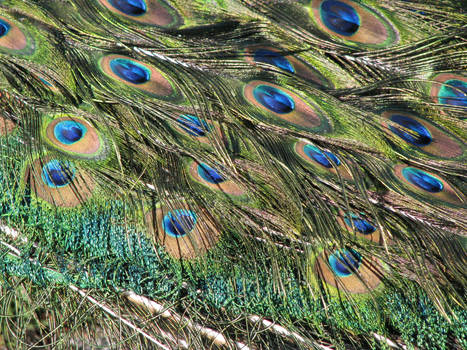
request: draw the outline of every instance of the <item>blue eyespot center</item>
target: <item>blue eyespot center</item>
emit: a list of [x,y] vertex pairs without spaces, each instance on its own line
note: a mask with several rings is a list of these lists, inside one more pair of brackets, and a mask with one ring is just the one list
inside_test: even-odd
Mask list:
[[463,81],[455,79],[452,79],[445,82],[441,87],[438,94],[438,98],[440,103],[449,105],[467,107],[467,83]]
[[254,58],[255,61],[269,64],[273,65],[283,70],[291,73],[295,73],[295,70],[290,62],[283,56],[279,53],[270,50],[264,49],[259,49],[255,51]]
[[46,163],[42,168],[41,176],[44,183],[48,186],[52,188],[58,188],[66,186],[71,183],[73,179],[75,174],[75,170],[71,163],[67,161],[60,161],[54,159]]
[[341,163],[339,159],[332,153],[328,151],[326,151],[322,152],[320,149],[315,146],[308,144],[304,146],[304,153],[311,159],[315,161],[321,165],[327,168],[332,168],[333,166],[329,160],[330,160],[336,165],[334,166],[339,166]]
[[320,11],[321,21],[331,30],[343,36],[351,36],[357,32],[360,26],[360,18],[356,10],[351,6],[341,1],[329,0],[321,2]]
[[254,98],[262,105],[266,108],[278,114],[286,114],[292,112],[295,108],[295,104],[292,98],[286,93],[274,87],[266,85],[258,85],[253,91]]
[[177,120],[178,123],[181,124],[181,128],[191,135],[197,137],[202,137],[206,136],[206,134],[210,132],[210,126],[203,120],[195,116],[189,115],[181,115]]
[[227,180],[213,168],[204,163],[202,163],[198,165],[197,169],[199,174],[201,178],[210,183],[217,184],[218,184],[223,182]]
[[53,85],[49,82],[43,78],[41,77],[39,77],[39,80],[44,84],[49,87],[53,87]]
[[186,209],[179,209],[170,211],[164,216],[163,221],[163,230],[170,236],[177,238],[182,237],[191,232],[195,228],[197,220],[197,216],[193,211]]
[[365,235],[371,234],[376,231],[376,227],[366,220],[354,214],[349,214],[351,215],[345,215],[344,220],[347,225],[347,226],[356,228],[355,229],[355,230]]
[[128,59],[120,58],[115,58],[110,61],[110,67],[113,73],[117,75],[120,78],[128,82],[135,84],[143,84],[150,80],[150,70],[144,66],[136,62],[132,61]]
[[407,181],[416,186],[428,192],[433,193],[437,193],[442,191],[444,187],[443,183],[438,179],[422,170],[415,168],[407,167],[402,170],[402,174]]
[[340,249],[342,250],[337,250],[332,254],[329,257],[328,261],[332,270],[337,276],[342,277],[347,277],[351,275],[358,270],[361,264],[362,258],[358,252],[353,249]]
[[4,36],[9,32],[10,28],[10,24],[5,21],[0,19],[0,38]]
[[432,137],[429,131],[422,124],[415,120],[409,117],[395,114],[391,116],[390,120],[400,125],[402,128],[390,125],[389,128],[390,130],[405,141],[411,144],[416,146],[421,147],[429,145],[432,141]]
[[140,16],[146,13],[147,9],[147,6],[144,0],[109,0],[109,2],[113,7],[127,15],[132,16]]
[[57,140],[66,145],[70,145],[75,143],[82,139],[87,132],[87,128],[81,123],[77,121],[70,120],[66,120],[60,122],[55,125],[54,130],[54,135]]

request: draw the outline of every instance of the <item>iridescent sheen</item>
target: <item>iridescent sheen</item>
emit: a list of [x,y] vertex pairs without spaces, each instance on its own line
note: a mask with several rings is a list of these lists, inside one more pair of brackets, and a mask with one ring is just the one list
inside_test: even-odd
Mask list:
[[128,82],[135,84],[144,84],[150,80],[150,70],[137,62],[122,58],[115,58],[110,61],[110,67],[113,73],[117,75],[120,78]]
[[0,19],[0,37],[2,37],[6,35],[9,31],[10,30],[10,26],[7,22]]
[[329,159],[337,166],[339,166],[341,162],[340,161],[334,154],[328,151],[323,152],[318,148],[315,146],[309,144],[304,147],[304,152],[309,158],[314,160],[323,166],[327,168],[332,168],[333,166],[329,160]]
[[163,230],[170,236],[177,238],[182,237],[191,232],[195,228],[197,220],[196,214],[192,211],[187,209],[178,209],[169,212],[164,216],[163,221]]
[[442,104],[446,104],[456,106],[467,107],[467,83],[463,81],[455,79],[450,79],[452,80],[448,80],[440,87],[438,95],[439,102]]
[[73,180],[75,171],[73,167],[70,162],[53,159],[46,163],[42,168],[42,172],[41,174],[43,182],[48,186],[52,188],[57,188],[67,186]]
[[390,120],[398,124],[404,128],[393,127],[395,126],[390,125],[389,128],[392,132],[407,142],[411,144],[416,146],[421,147],[429,145],[432,141],[432,136],[427,128],[417,121],[407,116],[395,114],[391,116]]
[[255,61],[269,64],[273,65],[283,70],[291,73],[295,73],[295,70],[291,63],[283,56],[279,53],[266,49],[259,49],[255,51],[254,58]]
[[202,137],[206,136],[206,134],[210,132],[210,126],[203,120],[195,116],[189,115],[181,115],[177,120],[178,123],[181,124],[181,128],[191,135],[197,137]]
[[337,276],[342,277],[346,277],[352,275],[360,266],[362,259],[361,255],[353,249],[343,249],[341,250],[337,250],[329,256],[329,263],[333,271]]
[[356,231],[366,235],[371,234],[376,231],[376,227],[366,220],[356,215],[352,214],[350,215],[345,215],[344,220],[346,224],[350,227],[354,227]]
[[356,10],[351,6],[347,4],[340,1],[331,0],[327,0],[321,3],[320,12],[323,23],[331,30],[335,32],[344,36],[350,36],[356,33],[360,26],[360,19],[358,14]]
[[[388,47],[400,42],[400,34],[392,23],[381,13],[371,6],[370,2],[366,1],[352,0],[311,0],[311,4],[310,13],[319,29],[332,36],[342,39],[352,46],[359,45],[365,45],[372,48],[379,47]],[[378,7],[377,1],[372,3]]]
[[41,77],[39,77],[39,80],[43,83],[48,87],[54,87],[53,84],[52,84],[43,78]]
[[278,114],[286,114],[292,112],[295,108],[295,104],[292,97],[286,93],[272,86],[266,85],[259,85],[254,88],[253,94],[256,100],[262,105],[266,108]]
[[210,183],[217,184],[218,184],[223,182],[227,180],[213,168],[208,165],[204,163],[200,163],[197,168],[199,174],[201,178]]
[[407,167],[402,170],[402,174],[406,180],[415,186],[419,187],[421,189],[431,193],[437,193],[442,191],[444,187],[443,183],[438,179],[422,170],[415,168]]
[[144,0],[109,0],[109,3],[116,9],[122,12],[127,15],[132,16],[140,16],[146,13],[147,9],[147,6]]
[[56,124],[54,130],[54,135],[58,141],[64,144],[69,145],[73,144],[73,143],[77,142],[83,138],[87,131],[86,126],[79,122],[71,120],[65,120]]

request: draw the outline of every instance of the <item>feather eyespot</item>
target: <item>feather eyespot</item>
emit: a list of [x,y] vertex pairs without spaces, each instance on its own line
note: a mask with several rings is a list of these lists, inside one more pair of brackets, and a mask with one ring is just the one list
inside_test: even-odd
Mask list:
[[163,228],[164,232],[173,237],[177,238],[182,237],[191,232],[195,228],[197,219],[196,215],[193,211],[185,209],[179,209],[168,212],[164,217],[163,220]]
[[39,198],[55,206],[62,207],[75,207],[86,202],[93,193],[94,183],[87,174],[77,169],[72,162],[59,160],[54,158],[47,157],[34,160],[26,169],[25,178],[32,192]]
[[125,85],[139,90],[145,93],[161,99],[170,99],[168,100],[180,99],[180,94],[171,80],[160,70],[153,66],[123,55],[112,54],[102,57],[99,61],[99,66],[106,76]]
[[415,186],[427,192],[433,193],[437,193],[443,190],[444,186],[442,181],[436,177],[422,170],[415,168],[409,167],[405,167],[407,168],[402,169],[402,174],[406,181]]
[[338,156],[333,153],[329,151],[323,151],[317,147],[307,142],[303,141],[296,142],[294,147],[295,153],[299,155],[306,163],[312,165],[323,172],[331,173],[337,175],[338,172],[344,179],[349,180],[353,179],[351,175],[346,168],[342,163]]
[[432,85],[431,91],[431,95],[434,101],[440,104],[453,106],[458,107],[467,107],[467,77],[459,74],[451,73],[443,73],[436,76]]
[[268,49],[261,48],[256,50],[254,54],[253,58],[255,62],[260,62],[269,64],[277,67],[287,72],[294,74],[296,73],[295,69],[289,59],[285,57],[279,53]]
[[183,21],[179,13],[172,7],[164,1],[160,0],[98,0],[101,4],[114,13],[137,22],[144,24],[158,26],[166,28],[172,28],[177,27],[183,24]]
[[4,36],[9,32],[10,28],[10,27],[9,23],[4,20],[0,19],[0,38]]
[[180,129],[181,129],[188,134],[192,136],[201,138],[206,136],[210,132],[212,127],[205,121],[197,117],[190,115],[181,115],[177,120]]
[[219,239],[220,233],[216,225],[210,215],[204,210],[200,208],[191,208],[185,203],[169,209],[167,206],[160,205],[155,209],[148,211],[145,217],[149,233],[154,236],[158,244],[162,245],[171,256],[177,259],[192,259],[203,255],[209,250],[216,245]]
[[87,131],[86,126],[79,122],[71,120],[64,120],[56,124],[54,130],[54,135],[57,140],[63,144],[69,145],[77,142],[83,138]]
[[0,17],[0,48],[6,49],[6,50],[16,54],[17,53],[21,54],[28,49],[28,46],[32,46],[30,42],[31,40],[15,22],[4,17]]
[[136,85],[145,83],[149,81],[151,73],[149,69],[145,66],[136,61],[123,58],[115,58],[110,61],[110,68],[113,73],[121,79],[125,81]]
[[314,263],[314,273],[324,282],[329,286],[346,292],[352,294],[361,294],[368,293],[380,286],[383,273],[381,264],[379,260],[375,258],[365,258],[357,251],[353,249],[344,249],[336,249],[332,252],[325,250],[317,257]]
[[43,183],[52,188],[58,188],[66,186],[70,184],[73,180],[76,171],[70,162],[64,161],[60,161],[53,159],[46,163],[42,168],[41,176],[42,176]]
[[49,87],[53,87],[53,85],[49,82],[43,78],[41,77],[39,77],[39,79],[45,86]]
[[337,218],[338,223],[347,231],[351,232],[358,236],[376,243],[381,243],[381,234],[380,229],[362,215],[358,215],[353,213],[346,213],[340,212]]
[[341,163],[338,157],[331,152],[327,151],[322,151],[316,147],[310,144],[304,146],[304,152],[306,156],[325,168],[332,168],[334,163],[335,166],[339,166]]
[[409,166],[403,164],[399,164],[394,167],[394,174],[406,187],[415,193],[427,199],[434,199],[457,205],[462,205],[466,202],[462,197],[449,183],[438,176],[418,168]]
[[330,266],[332,270],[337,276],[342,277],[347,277],[351,275],[358,270],[361,264],[362,258],[359,253],[352,249],[341,249],[343,250],[338,250],[329,256],[328,261]]
[[287,114],[295,110],[295,104],[293,98],[288,94],[282,90],[275,87],[263,84],[258,86],[254,88],[253,93],[254,98],[265,108],[277,114]]
[[45,122],[43,128],[43,135],[45,140],[55,149],[77,158],[100,160],[104,158],[107,154],[107,148],[105,142],[100,133],[96,128],[87,121],[81,118],[75,116],[65,115],[59,115],[54,118]]
[[129,16],[140,16],[146,13],[147,12],[147,8],[146,3],[144,0],[108,0],[109,4],[110,4],[116,9],[125,14]]
[[335,32],[344,36],[351,36],[357,32],[361,24],[360,22],[360,18],[355,8],[341,1],[326,0],[321,3],[320,16],[326,27]]
[[189,173],[194,180],[208,187],[217,191],[220,191],[226,194],[234,196],[240,196],[245,194],[244,190],[232,180],[227,178],[219,172],[219,170],[208,165],[204,163],[199,163],[195,161],[192,161],[189,166]]
[[59,92],[59,89],[52,83],[48,80],[43,77],[36,74],[37,75],[35,75],[41,84],[48,89],[54,92]]
[[197,172],[200,177],[207,182],[213,184],[219,184],[225,182],[226,180],[217,170],[204,163],[200,163],[197,167]]
[[262,81],[251,81],[244,87],[243,94],[244,98],[252,105],[266,112],[277,120],[291,124],[301,128],[316,132],[326,132],[330,128],[328,122],[316,106],[312,105],[310,102],[306,102],[294,93],[286,89],[271,83]]
[[332,85],[319,71],[306,62],[292,55],[284,54],[279,50],[275,48],[264,46],[258,46],[254,45],[246,48],[244,55],[247,62],[253,65],[257,65],[259,63],[268,64],[276,67],[287,73],[295,75],[312,82],[320,86],[331,87]]
[[180,116],[172,125],[175,130],[181,134],[204,144],[211,144],[211,140],[210,137],[215,137],[218,135],[223,135],[218,124],[189,114],[185,114]]
[[351,0],[312,0],[311,15],[322,31],[350,42],[372,46],[381,47],[386,47],[395,44],[399,41],[399,34],[389,21],[369,7]]
[[382,113],[383,120],[382,124],[386,131],[391,134],[396,136],[411,146],[425,153],[442,158],[455,158],[461,156],[464,152],[461,142],[451,135],[432,123],[413,114],[402,110],[388,110]]
[[446,83],[442,86],[438,95],[439,102],[443,104],[447,104],[455,106],[467,107],[467,82],[455,79],[444,82]]
[[[401,138],[405,141],[415,146],[423,147],[429,145],[433,139],[431,133],[419,122],[409,117],[395,114],[397,115],[391,115],[390,120],[397,124],[398,124],[402,127],[397,127],[392,125],[388,127],[393,133]],[[403,130],[406,129],[407,131]]]
[[377,230],[375,226],[373,225],[368,221],[354,214],[349,214],[351,215],[345,215],[344,220],[345,224],[349,227],[355,227],[355,230],[364,235],[368,235],[373,233]]

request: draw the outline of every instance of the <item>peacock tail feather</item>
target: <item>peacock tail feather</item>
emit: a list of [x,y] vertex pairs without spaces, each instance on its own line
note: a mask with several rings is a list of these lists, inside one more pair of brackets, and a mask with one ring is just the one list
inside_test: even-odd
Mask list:
[[0,340],[9,349],[64,348],[185,349],[418,349],[458,349],[467,348],[466,278],[467,190],[466,186],[467,14],[459,1],[430,1],[315,0],[305,1],[199,0],[70,0],[34,1],[0,0],[0,301],[2,310]]

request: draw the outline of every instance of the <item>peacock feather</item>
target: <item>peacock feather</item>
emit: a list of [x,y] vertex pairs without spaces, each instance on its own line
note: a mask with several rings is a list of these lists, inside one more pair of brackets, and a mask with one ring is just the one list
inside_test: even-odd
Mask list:
[[467,15],[460,1],[383,0],[262,1],[242,0],[20,0],[0,0],[0,192],[1,344],[9,349],[64,348],[183,349],[462,349],[467,347],[466,278],[466,191]]

